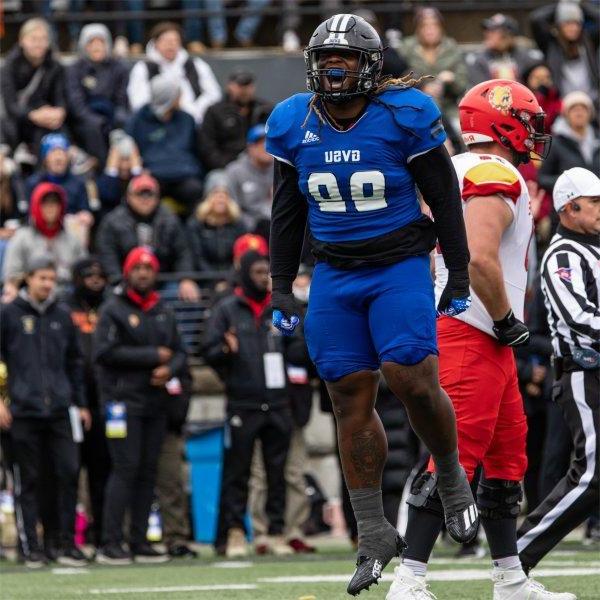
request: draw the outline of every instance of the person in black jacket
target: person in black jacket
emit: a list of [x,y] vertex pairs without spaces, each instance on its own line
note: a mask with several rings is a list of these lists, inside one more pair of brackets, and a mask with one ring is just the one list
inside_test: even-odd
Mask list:
[[216,369],[226,386],[227,412],[231,443],[225,450],[220,506],[222,526],[227,533],[227,557],[244,556],[247,552],[243,526],[248,494],[248,483],[255,440],[261,439],[268,484],[266,507],[271,547],[286,548],[282,537],[286,502],[285,495],[286,486],[284,472],[292,428],[292,423],[285,365],[287,358],[299,350],[305,353],[303,337],[298,336],[284,338],[270,326],[271,315],[269,285],[269,260],[254,251],[249,251],[241,258],[240,269],[241,286],[217,303],[207,326],[203,346],[203,354],[207,362]]
[[84,438],[81,448],[81,461],[87,472],[87,478],[91,507],[92,524],[88,531],[88,542],[100,545],[102,526],[102,514],[106,485],[110,469],[110,459],[104,433],[104,420],[99,401],[98,378],[98,369],[94,361],[94,350],[93,335],[96,329],[99,309],[105,297],[107,282],[107,276],[99,260],[95,257],[86,257],[73,264],[72,274],[73,290],[62,300],[69,309],[73,323],[77,329],[84,360],[85,386],[85,393],[88,407],[92,417],[92,424],[90,429],[84,433]]
[[[187,355],[177,328],[174,314],[163,303],[154,288],[159,265],[156,256],[145,247],[136,247],[128,255],[123,265],[124,285],[103,305],[95,336],[95,356],[100,368],[99,376],[101,402],[106,412],[106,433],[112,466],[106,490],[103,520],[103,546],[97,556],[98,562],[111,565],[129,564],[132,557],[138,562],[163,562],[169,558],[151,547],[146,540],[146,531],[153,497],[159,455],[166,428],[166,413],[173,396],[181,395],[181,378],[187,371]],[[123,548],[123,523],[125,512],[129,507],[131,515],[129,551]]]
[[23,24],[19,33],[19,44],[10,51],[5,60],[0,79],[3,102],[7,118],[2,118],[2,139],[14,150],[22,141],[31,145],[31,150],[36,154],[39,142],[44,135],[50,132],[59,130],[63,127],[66,115],[66,101],[64,89],[64,71],[62,65],[54,58],[50,45],[50,32],[47,22],[39,18],[33,18]]
[[76,139],[84,150],[96,158],[102,167],[106,161],[108,150],[108,135],[111,130],[123,126],[128,115],[128,101],[127,94],[128,68],[119,60],[111,57],[112,41],[111,35],[105,24],[93,23],[84,26],[80,33],[78,47],[80,58],[66,70],[66,90],[69,114],[72,119]]
[[[191,253],[180,221],[166,208],[160,205],[159,185],[155,178],[145,174],[132,178],[128,186],[126,202],[112,210],[102,221],[99,227],[96,240],[96,248],[100,259],[111,281],[116,283],[121,277],[121,265],[130,251],[137,246],[149,246],[156,255],[163,273],[182,272],[191,272],[193,268]],[[197,301],[199,297],[198,287],[192,279],[182,278],[179,282],[179,297],[185,301]]]
[[199,151],[201,160],[207,170],[222,169],[238,157],[241,152],[245,150],[248,130],[253,126],[260,123],[265,123],[273,107],[271,102],[257,98],[253,73],[243,70],[237,70],[230,74],[226,89],[226,97],[208,108],[199,131]]
[[80,419],[84,422],[85,428],[89,429],[91,421],[84,394],[82,359],[75,328],[67,311],[57,303],[54,294],[56,283],[56,267],[47,259],[41,258],[31,262],[26,279],[26,285],[12,303],[0,306],[0,355],[7,366],[9,406],[12,422],[10,429],[12,447],[16,510],[18,515],[19,551],[26,565],[32,568],[42,567],[46,560],[40,549],[36,530],[38,518],[38,505],[36,494],[42,455],[50,456],[58,493],[59,521],[61,549],[58,561],[64,565],[81,566],[87,563],[86,557],[74,544],[74,531],[79,465],[76,441],[81,433]]

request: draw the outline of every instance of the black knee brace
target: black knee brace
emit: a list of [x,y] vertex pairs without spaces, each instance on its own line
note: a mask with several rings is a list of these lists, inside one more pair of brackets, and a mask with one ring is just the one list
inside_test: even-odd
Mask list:
[[520,482],[497,479],[487,479],[482,477],[479,483],[477,491],[477,506],[482,518],[494,520],[509,518],[515,518],[519,515],[520,508],[519,504],[523,496]]
[[425,471],[416,477],[411,486],[411,493],[407,500],[407,504],[419,509],[427,510],[443,518],[444,514],[443,507],[437,489],[437,478],[436,474]]

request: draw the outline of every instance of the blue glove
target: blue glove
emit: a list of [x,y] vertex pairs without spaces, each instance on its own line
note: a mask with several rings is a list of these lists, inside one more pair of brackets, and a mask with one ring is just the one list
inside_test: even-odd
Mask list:
[[457,315],[467,310],[470,306],[472,301],[471,296],[469,296],[462,298],[455,298],[451,299],[449,304],[442,310],[436,310],[436,316],[439,317],[443,315],[452,317]]
[[300,321],[299,317],[297,315],[293,315],[288,319],[281,311],[276,309],[273,312],[272,318],[273,326],[279,330],[283,335],[289,336],[293,335],[296,328]]
[[437,317],[444,316],[448,316],[453,317],[467,310],[471,304],[468,270],[461,271],[449,270],[448,275],[448,281],[439,300],[436,313]]

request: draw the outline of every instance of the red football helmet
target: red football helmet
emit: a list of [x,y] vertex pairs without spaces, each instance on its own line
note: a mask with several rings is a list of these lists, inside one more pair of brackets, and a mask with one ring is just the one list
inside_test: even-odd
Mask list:
[[544,132],[545,115],[533,93],[526,87],[518,82],[502,79],[496,79],[483,82],[475,86],[467,92],[459,104],[460,125],[463,139],[466,145],[495,141],[513,150],[522,162],[528,162],[531,152],[543,159],[547,156],[551,142],[551,136]]

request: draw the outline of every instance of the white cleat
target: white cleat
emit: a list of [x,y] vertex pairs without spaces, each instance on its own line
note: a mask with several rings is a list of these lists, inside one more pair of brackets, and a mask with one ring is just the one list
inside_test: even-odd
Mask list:
[[492,572],[492,578],[494,586],[493,600],[577,600],[576,595],[569,593],[557,593],[546,590],[542,584],[530,578],[521,570],[508,570],[494,569]]
[[402,564],[401,564],[394,569],[394,579],[390,588],[386,596],[386,600],[437,600],[435,595],[429,590],[424,577],[415,576],[411,570]]

